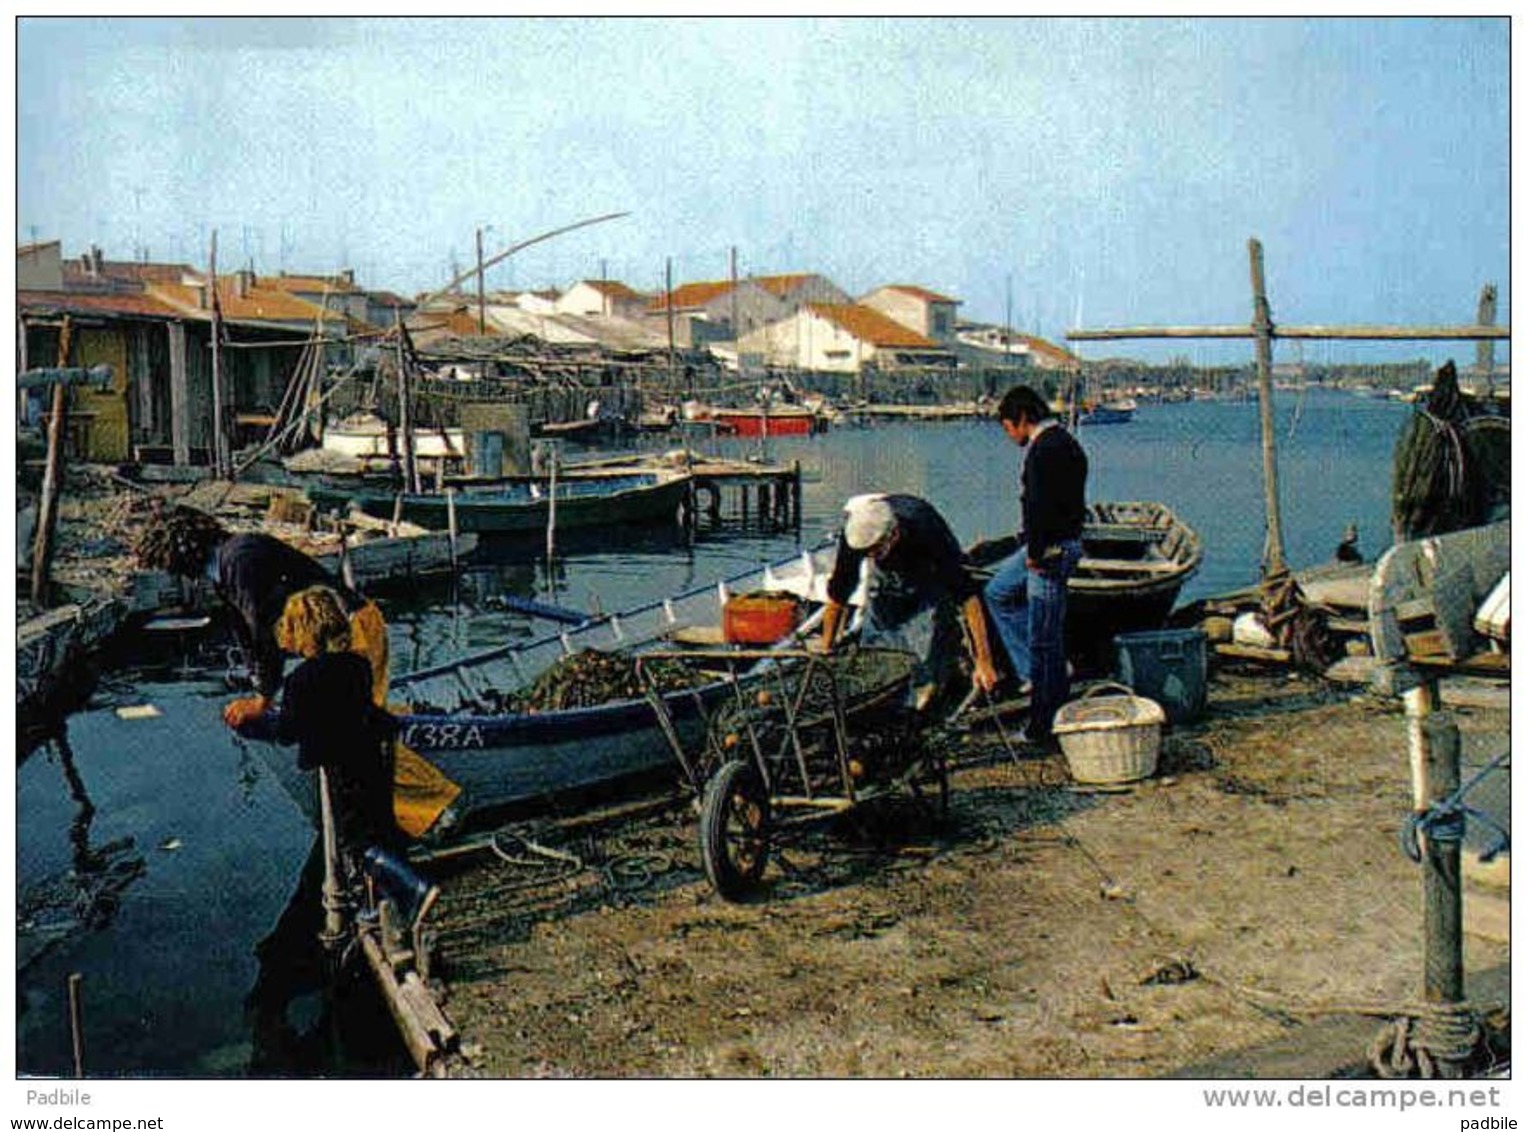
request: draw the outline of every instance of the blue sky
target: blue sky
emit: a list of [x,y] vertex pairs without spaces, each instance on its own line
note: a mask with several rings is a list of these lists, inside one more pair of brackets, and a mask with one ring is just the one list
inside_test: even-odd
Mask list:
[[[778,18],[774,19],[21,19],[17,26],[17,241],[60,238],[68,255],[97,243],[108,256],[206,263],[210,231],[218,230],[220,267],[252,262],[259,272],[355,269],[361,284],[416,294],[472,264],[478,226],[488,252],[581,218],[628,209],[630,216],[547,242],[489,270],[489,287],[563,286],[604,271],[642,290],[658,289],[671,256],[677,281],[725,278],[734,245],[742,272],[821,271],[855,294],[889,282],[913,282],[959,297],[964,318],[1003,321],[1010,295],[1015,324],[1058,340],[1070,326],[1245,323],[1250,309],[1246,239],[1263,240],[1274,319],[1287,323],[1469,323],[1482,283],[1499,284],[1502,322],[1509,322],[1509,28],[1505,18],[1443,19],[1103,19]],[[1086,344],[1083,355],[1250,357],[1250,345]],[[1472,344],[1387,347],[1402,357],[1472,358]],[[1368,358],[1386,347],[1310,344],[1308,360]]]

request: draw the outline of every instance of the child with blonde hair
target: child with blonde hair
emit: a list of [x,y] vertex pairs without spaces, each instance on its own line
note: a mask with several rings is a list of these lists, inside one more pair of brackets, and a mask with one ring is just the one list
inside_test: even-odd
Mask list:
[[377,707],[372,696],[373,671],[366,658],[352,650],[351,627],[337,593],[325,586],[311,586],[289,595],[276,626],[276,639],[283,649],[304,659],[284,680],[281,706],[274,714],[272,739],[298,747],[298,766],[305,770],[327,768],[341,847],[349,854],[358,854],[367,846],[396,847],[402,842],[392,804],[394,717]]

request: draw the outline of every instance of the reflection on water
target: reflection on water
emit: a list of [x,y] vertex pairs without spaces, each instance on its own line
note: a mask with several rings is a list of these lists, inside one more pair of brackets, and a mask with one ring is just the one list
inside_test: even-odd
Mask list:
[[[274,984],[255,951],[291,906],[312,842],[312,830],[263,761],[294,755],[235,742],[219,718],[233,672],[224,638],[140,638],[68,724],[67,740],[17,769],[19,921],[33,924],[19,972],[18,1069],[26,1073],[67,1074],[72,1066],[64,988],[69,971],[85,973],[86,1069],[93,1074],[237,1075],[263,1072],[402,1072],[388,1051],[356,1055],[355,1034],[390,1034],[386,1016],[364,1020],[372,1000],[357,993],[338,1012],[292,977],[284,1026],[258,1051],[245,999]],[[654,600],[792,553],[830,533],[846,496],[869,490],[914,492],[937,504],[963,542],[1010,532],[1016,524],[1019,453],[990,420],[898,424],[767,441],[766,458],[803,467],[802,524],[799,532],[698,527],[693,536],[664,526],[559,536],[557,557],[547,566],[544,540],[488,541],[458,581],[380,597],[391,627],[394,668],[401,671],[553,629],[506,607],[506,594],[598,613]],[[1093,499],[1160,499],[1198,529],[1206,548],[1205,568],[1184,590],[1183,601],[1248,584],[1257,578],[1264,526],[1255,404],[1142,405],[1131,424],[1084,430]],[[1286,554],[1296,567],[1329,559],[1347,522],[1358,523],[1364,555],[1373,561],[1388,543],[1389,466],[1395,440],[1409,407],[1312,392],[1289,441],[1292,401],[1278,408]],[[716,442],[718,455],[753,456],[757,441]],[[159,715],[121,720],[114,707],[152,703]]]

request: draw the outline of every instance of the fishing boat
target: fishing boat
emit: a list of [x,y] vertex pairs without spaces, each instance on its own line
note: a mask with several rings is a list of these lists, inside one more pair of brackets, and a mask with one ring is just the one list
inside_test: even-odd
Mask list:
[[[401,442],[395,429],[379,416],[369,413],[359,413],[326,424],[321,443],[321,450],[365,460],[380,459],[391,460],[401,455]],[[414,430],[414,454],[419,459],[462,459],[466,450],[464,431],[459,428],[431,428]]]
[[467,483],[454,491],[454,500],[444,492],[401,493],[379,487],[314,484],[305,489],[310,500],[322,510],[353,508],[382,519],[397,516],[432,530],[448,530],[454,508],[456,530],[492,534],[545,532],[555,506],[555,525],[558,530],[673,520],[689,493],[689,479],[683,472],[655,470],[637,473],[582,473],[560,476],[554,481],[548,476],[510,477],[477,484]]
[[1108,401],[1084,406],[1078,422],[1082,426],[1126,423],[1131,421],[1138,406],[1136,401],[1130,397],[1120,400]]
[[[523,602],[526,612],[564,622],[560,628],[525,642],[508,644],[393,678],[388,705],[400,718],[400,739],[463,787],[465,810],[475,813],[677,767],[672,744],[650,700],[644,696],[619,699],[590,707],[535,712],[506,710],[507,694],[526,687],[559,661],[588,649],[628,655],[679,648],[712,653],[716,661],[702,670],[693,686],[661,695],[677,740],[691,750],[702,737],[710,715],[727,702],[749,694],[786,660],[729,661],[722,628],[726,606],[733,596],[762,592],[825,596],[832,551],[826,545],[665,599],[606,616],[584,618],[575,611]],[[311,778],[296,771],[293,758],[269,759],[283,785],[312,819],[315,812]],[[810,617],[783,638],[784,644],[815,627]],[[853,601],[863,602],[862,585]]]
[[[1088,505],[1082,536],[1082,556],[1067,588],[1067,648],[1079,667],[1096,668],[1111,665],[1112,639],[1118,634],[1158,629],[1164,624],[1184,584],[1201,566],[1204,551],[1198,535],[1170,509],[1160,502],[1099,502]],[[1015,536],[979,543],[968,552],[977,567],[990,567],[1017,549]]]
[[813,408],[797,405],[771,405],[751,407],[689,406],[686,415],[688,420],[710,422],[719,434],[753,438],[775,436],[807,435],[825,430],[825,418]]

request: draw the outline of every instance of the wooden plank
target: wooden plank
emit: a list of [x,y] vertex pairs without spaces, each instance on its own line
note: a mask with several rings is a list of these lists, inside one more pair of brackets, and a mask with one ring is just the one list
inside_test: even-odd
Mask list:
[[1099,573],[1138,574],[1160,574],[1176,572],[1182,568],[1181,564],[1169,561],[1153,560],[1127,560],[1092,558],[1083,557],[1078,563],[1078,571],[1090,570]]
[[1249,659],[1285,663],[1291,662],[1293,656],[1287,649],[1269,648],[1231,643],[1221,643],[1214,646],[1215,653],[1222,656],[1240,659]]

